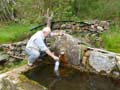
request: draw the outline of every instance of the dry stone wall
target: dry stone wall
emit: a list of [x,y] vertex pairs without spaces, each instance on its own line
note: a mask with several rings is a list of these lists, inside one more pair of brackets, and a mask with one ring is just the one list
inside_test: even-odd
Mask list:
[[[6,62],[8,61],[13,62],[17,60],[25,59],[26,53],[25,52],[25,48],[27,41],[27,40],[23,41],[10,44],[4,44],[0,45],[0,53],[1,51],[0,56],[0,62]],[[2,64],[4,63],[0,63]]]

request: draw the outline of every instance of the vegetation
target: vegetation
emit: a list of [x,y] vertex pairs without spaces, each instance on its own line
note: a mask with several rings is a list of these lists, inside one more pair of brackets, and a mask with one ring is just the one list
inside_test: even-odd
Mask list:
[[86,1],[82,0],[74,0],[75,2],[74,6],[75,10],[74,14],[75,12],[75,16],[76,14],[79,18],[80,15],[80,18],[93,19],[106,19],[104,20],[108,19],[111,19],[120,20],[120,10],[119,12],[120,4],[119,6],[120,1],[118,0],[84,0]]
[[[52,10],[54,13],[54,20],[72,20],[76,21],[89,20],[99,19],[100,20],[112,20],[115,22],[119,22],[120,18],[120,9],[119,11],[120,5],[120,0],[1,0],[0,5],[1,9],[0,10],[0,20],[3,25],[4,22],[5,26],[0,26],[0,43],[5,43],[17,41],[22,40],[26,38],[30,35],[32,34],[29,30],[31,26],[29,25],[34,24],[44,22],[44,17],[43,17],[48,7],[49,8],[51,12]],[[120,48],[119,50],[120,42],[120,34],[119,36],[120,28],[119,23],[117,24],[112,26],[109,31],[104,34],[102,36],[105,43],[105,48],[108,50],[120,53]],[[10,23],[14,23],[15,24],[10,24]],[[7,26],[6,24],[7,22]]]
[[118,25],[114,25],[112,26],[111,26],[110,30],[103,34],[102,39],[103,37],[104,43],[106,45],[104,45],[107,50],[120,53],[120,27]]
[[1,14],[0,15],[0,19],[3,21],[1,18],[5,17],[5,19],[11,19],[12,21],[19,22],[39,23],[43,20],[44,20],[43,16],[48,8],[52,11],[54,12],[54,19],[57,20],[72,20],[95,19],[100,19],[120,20],[120,9],[119,11],[120,5],[120,0],[85,0],[1,0],[0,5],[1,9],[0,10]]

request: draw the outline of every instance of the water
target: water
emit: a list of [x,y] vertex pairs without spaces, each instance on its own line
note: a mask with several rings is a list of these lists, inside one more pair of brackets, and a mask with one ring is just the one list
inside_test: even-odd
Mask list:
[[42,85],[48,88],[50,89],[48,90],[120,90],[120,80],[117,80],[104,76],[97,75],[88,73],[84,73],[74,69],[70,68],[60,67],[60,69],[61,79],[57,79],[55,78],[54,69],[54,63],[53,65],[49,64],[43,64],[41,65],[35,69],[27,72],[25,72],[25,75],[29,78],[35,81],[36,81]]

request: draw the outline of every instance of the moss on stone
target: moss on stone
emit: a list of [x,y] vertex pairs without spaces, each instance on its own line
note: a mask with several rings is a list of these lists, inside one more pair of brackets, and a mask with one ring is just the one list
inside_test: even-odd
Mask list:
[[19,85],[22,86],[24,90],[49,90],[47,88],[41,85],[35,81],[31,80],[24,75],[22,73],[19,78],[20,78],[20,82]]

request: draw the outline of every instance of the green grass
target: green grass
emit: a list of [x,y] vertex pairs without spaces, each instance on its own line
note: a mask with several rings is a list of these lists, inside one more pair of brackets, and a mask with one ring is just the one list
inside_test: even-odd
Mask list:
[[7,43],[19,41],[23,40],[32,34],[32,32],[28,30],[32,27],[30,25],[26,25],[16,24],[10,24],[12,25],[7,25],[0,27],[0,44],[3,43]]
[[120,53],[120,27],[116,25],[117,26],[114,25],[112,26],[111,26],[110,30],[103,34],[102,38],[103,38],[105,46],[105,50],[106,49],[110,51]]

